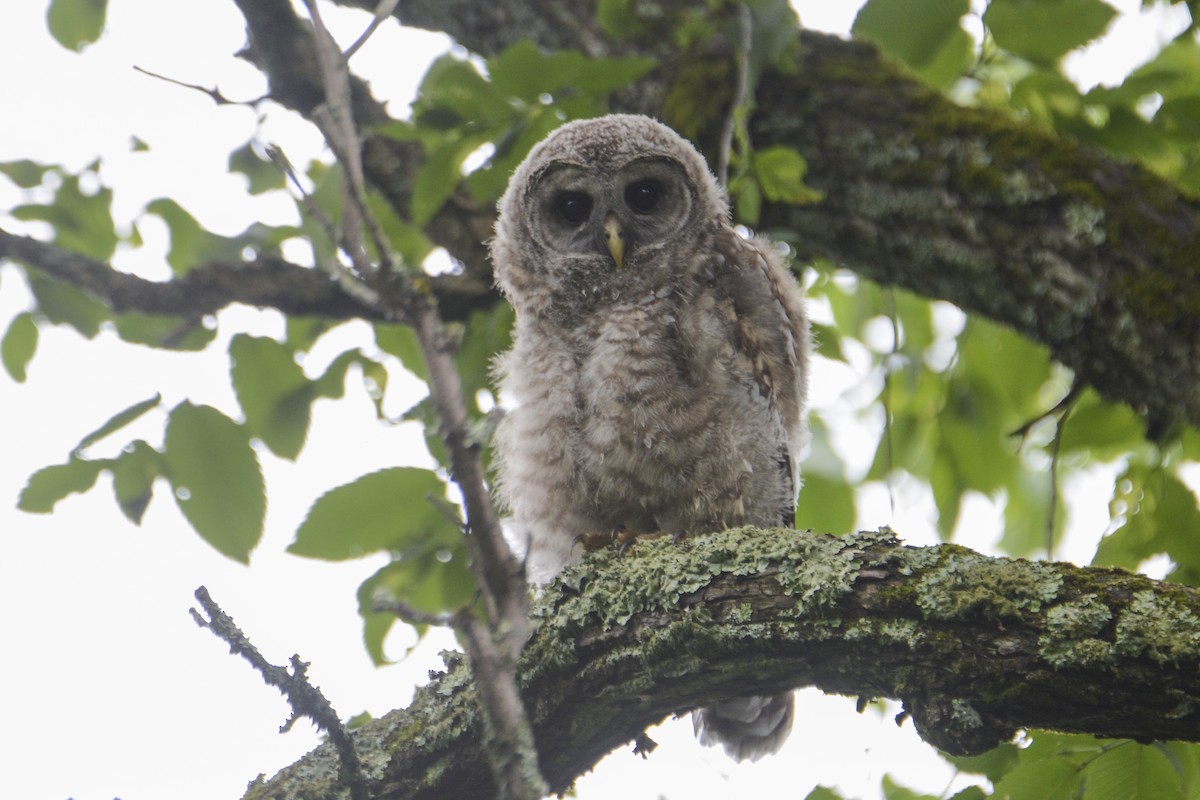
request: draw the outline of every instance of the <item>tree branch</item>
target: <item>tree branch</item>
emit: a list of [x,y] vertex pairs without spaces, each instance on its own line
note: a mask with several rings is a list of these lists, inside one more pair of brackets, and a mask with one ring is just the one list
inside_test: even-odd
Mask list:
[[[590,555],[549,588],[533,611],[539,628],[521,659],[521,686],[531,712],[543,771],[553,791],[562,791],[606,754],[665,717],[724,696],[772,693],[810,685],[831,693],[901,699],[924,739],[951,753],[976,753],[1007,740],[1020,728],[1033,727],[1143,740],[1200,740],[1200,595],[1195,590],[1119,570],[986,557],[959,546],[905,547],[887,529],[842,537],[778,530],[737,529],[672,543],[669,538],[639,542],[622,558],[613,547]],[[410,709],[395,711],[354,733],[374,798],[492,798],[472,685],[462,663],[451,654],[446,671],[419,691]],[[333,751],[324,746],[245,795],[249,798],[291,798],[299,780],[322,797],[338,798]]]
[[[164,282],[152,281],[115,270],[106,263],[34,239],[0,230],[0,258],[20,261],[50,277],[80,288],[118,313],[131,312],[170,315],[196,319],[236,303],[265,308],[273,308],[290,315],[319,317],[334,320],[361,319],[385,322],[385,314],[348,296],[327,274],[264,254],[249,262],[213,262],[194,269],[179,278]],[[489,284],[464,275],[445,274],[427,278],[444,320],[464,320],[475,309],[497,303],[499,296]]]

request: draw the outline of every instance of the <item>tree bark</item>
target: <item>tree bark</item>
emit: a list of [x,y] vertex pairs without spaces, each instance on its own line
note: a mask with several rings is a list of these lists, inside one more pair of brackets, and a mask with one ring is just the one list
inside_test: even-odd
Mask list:
[[[772,693],[810,685],[831,693],[901,699],[922,738],[952,754],[978,753],[1010,738],[1018,728],[1033,727],[1141,740],[1200,740],[1200,594],[1188,587],[1154,581],[1125,571],[983,556],[960,546],[906,547],[887,529],[840,537],[784,530],[736,529],[673,543],[669,537],[640,541],[622,557],[613,548],[592,554],[548,588],[533,610],[538,629],[522,656],[520,682],[532,720],[543,771],[554,791],[563,791],[609,752],[669,715],[727,696]],[[450,655],[447,670],[420,690],[409,709],[394,711],[354,732],[372,795],[380,800],[493,797],[473,689],[464,660]],[[266,783],[252,785],[245,798],[342,797],[333,750],[322,746]]]

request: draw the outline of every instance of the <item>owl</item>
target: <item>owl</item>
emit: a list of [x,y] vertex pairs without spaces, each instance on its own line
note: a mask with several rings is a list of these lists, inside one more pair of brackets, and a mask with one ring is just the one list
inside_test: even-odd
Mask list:
[[[543,584],[579,555],[578,536],[624,528],[632,532],[705,532],[743,525],[792,527],[799,483],[798,462],[809,440],[805,414],[810,338],[800,289],[773,245],[745,238],[734,229],[723,192],[696,148],[672,130],[647,116],[612,115],[563,125],[535,147],[514,173],[501,201],[491,251],[497,283],[516,311],[513,347],[495,362],[503,396],[515,402],[496,430],[496,495],[508,514],[531,580]],[[793,701],[790,695],[735,698],[692,713],[697,734],[703,744],[720,744],[738,761],[777,751],[792,726]]]

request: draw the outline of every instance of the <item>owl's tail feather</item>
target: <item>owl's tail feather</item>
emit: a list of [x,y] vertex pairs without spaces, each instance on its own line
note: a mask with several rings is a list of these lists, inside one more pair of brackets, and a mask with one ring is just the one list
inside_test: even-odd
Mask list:
[[694,710],[692,714],[695,733],[701,744],[708,746],[722,745],[728,755],[738,761],[748,760],[755,761],[761,757],[778,751],[791,729],[794,716],[794,695],[790,692],[769,697],[753,696],[728,699],[705,708]]

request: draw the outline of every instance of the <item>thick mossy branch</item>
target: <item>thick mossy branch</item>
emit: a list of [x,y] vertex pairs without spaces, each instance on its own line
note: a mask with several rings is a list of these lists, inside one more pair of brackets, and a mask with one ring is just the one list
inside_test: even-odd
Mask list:
[[[670,714],[724,697],[810,686],[852,696],[902,699],[923,738],[951,753],[976,753],[1009,739],[1018,728],[1033,727],[1141,740],[1200,740],[1200,599],[1195,590],[1118,570],[988,557],[958,546],[905,547],[887,530],[840,537],[783,530],[737,529],[674,543],[667,538],[640,542],[622,558],[612,549],[592,554],[545,591],[533,610],[538,628],[522,657],[521,680],[547,780],[562,791],[606,754]],[[448,669],[420,691],[410,708],[391,713],[356,732],[356,744],[374,798],[492,797],[473,689],[462,656],[447,654]],[[331,748],[321,747],[271,780],[251,787],[246,798],[341,797]]]
[[1099,152],[990,111],[960,107],[917,83],[869,45],[806,35],[794,68],[765,75],[760,83],[752,136],[757,147],[786,144],[805,154],[811,169],[806,181],[823,192],[822,202],[801,206],[774,204],[763,210],[763,226],[788,232],[802,259],[822,257],[884,284],[894,284],[992,318],[1049,347],[1054,356],[1111,399],[1126,402],[1149,420],[1151,437],[1180,421],[1200,422],[1200,203],[1136,165],[1116,162]]

